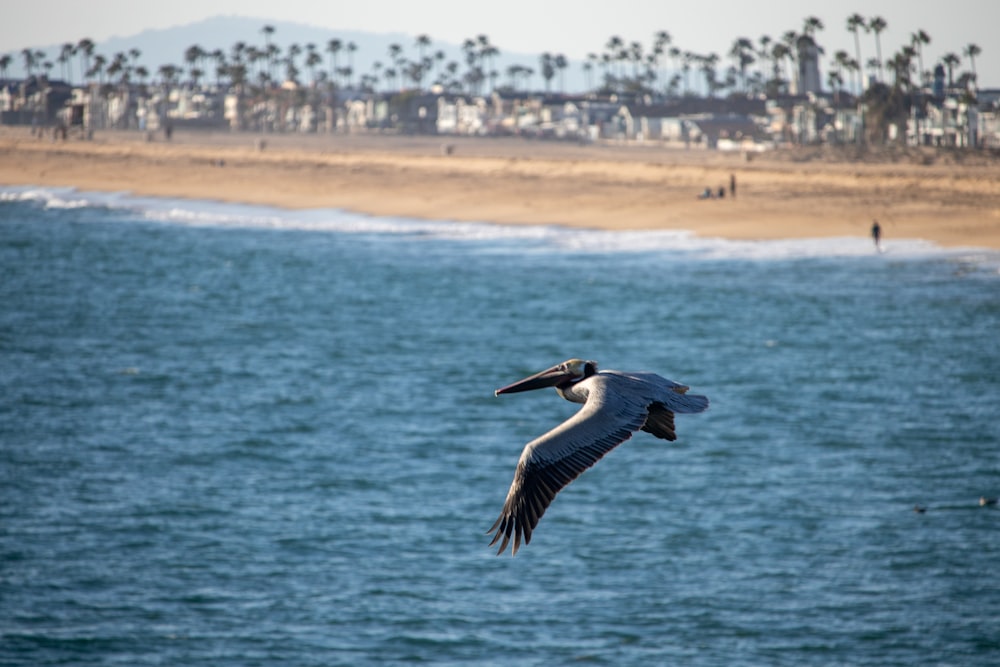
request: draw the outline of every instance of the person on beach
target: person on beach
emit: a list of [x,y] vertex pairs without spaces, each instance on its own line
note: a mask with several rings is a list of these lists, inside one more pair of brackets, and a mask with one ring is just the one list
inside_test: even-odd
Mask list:
[[877,220],[873,220],[873,223],[871,229],[871,234],[875,247],[877,251],[881,252],[881,247],[880,243],[881,237],[881,226]]
[[734,174],[731,174],[730,179],[729,188],[731,197],[735,199],[736,193],[736,178]]

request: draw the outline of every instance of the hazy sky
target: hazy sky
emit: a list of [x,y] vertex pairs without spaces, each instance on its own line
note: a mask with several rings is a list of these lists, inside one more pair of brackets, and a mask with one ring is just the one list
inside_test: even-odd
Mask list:
[[[878,15],[888,20],[888,29],[881,35],[883,59],[888,58],[917,30],[923,29],[933,40],[924,50],[925,69],[947,52],[961,53],[971,41],[983,49],[976,63],[981,87],[1000,87],[1000,0],[858,0],[854,5],[815,0],[765,0],[757,4],[740,0],[689,0],[681,3],[664,0],[630,0],[598,2],[591,0],[374,0],[367,2],[339,2],[316,0],[167,0],[163,2],[142,2],[135,0],[0,0],[0,53],[15,53],[28,46],[42,46],[89,37],[98,42],[111,36],[128,37],[148,28],[162,28],[194,22],[211,16],[232,14],[267,19],[295,21],[330,28],[333,37],[338,29],[427,34],[435,41],[459,42],[483,33],[502,51],[528,53],[561,53],[572,59],[581,59],[591,52],[600,52],[611,35],[649,45],[656,30],[667,30],[679,48],[700,53],[715,52],[724,57],[736,37],[747,37],[755,42],[764,33],[776,38],[789,29],[801,30],[803,17],[818,16],[827,28],[818,34],[818,41],[826,50],[824,66],[839,48],[854,54],[853,38],[845,29],[846,16],[857,11],[867,17]],[[873,35],[862,35],[862,56],[865,61],[876,54]]]

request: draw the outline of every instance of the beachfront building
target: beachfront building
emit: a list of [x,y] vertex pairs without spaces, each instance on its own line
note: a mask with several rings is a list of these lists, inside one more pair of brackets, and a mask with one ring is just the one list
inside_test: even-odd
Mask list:
[[948,97],[936,104],[929,105],[926,122],[922,125],[919,137],[915,135],[915,123],[909,123],[907,129],[908,143],[915,145],[926,145],[956,147],[969,147],[996,146],[1000,138],[994,128],[997,117],[996,110],[981,111],[979,106],[961,98]]
[[618,104],[609,118],[604,110],[589,115],[591,120],[598,118],[598,138],[628,142],[657,142],[665,146],[735,150],[758,150],[771,139],[765,130],[768,124],[767,108],[763,100],[741,97],[726,99],[713,99],[704,104],[699,104],[700,100],[685,98],[661,104],[641,103]]
[[980,147],[995,149],[1000,149],[1000,89],[986,89],[978,91],[978,98],[979,106],[977,115],[978,119],[977,133]]
[[58,114],[72,94],[72,87],[63,81],[33,76],[26,79],[14,80],[0,80],[0,125],[29,125],[35,128],[51,126],[56,123]]
[[464,96],[446,95],[442,94],[438,98],[437,103],[436,130],[437,134],[456,135],[482,135],[487,134],[490,108],[486,100],[481,97],[468,98]]

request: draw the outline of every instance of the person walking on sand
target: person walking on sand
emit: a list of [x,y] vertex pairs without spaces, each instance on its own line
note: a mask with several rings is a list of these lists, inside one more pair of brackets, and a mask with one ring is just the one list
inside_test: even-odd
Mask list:
[[729,188],[731,197],[735,199],[736,193],[736,178],[734,174],[731,174],[730,179]]
[[880,243],[881,239],[881,226],[877,220],[873,220],[873,223],[871,229],[871,234],[876,250],[880,252],[882,251]]

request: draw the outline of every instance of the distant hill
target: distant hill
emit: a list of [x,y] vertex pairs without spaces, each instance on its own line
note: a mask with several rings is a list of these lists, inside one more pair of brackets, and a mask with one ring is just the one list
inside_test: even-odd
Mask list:
[[[138,62],[154,73],[165,63],[185,68],[184,52],[194,44],[209,52],[220,49],[229,56],[235,43],[241,42],[263,48],[266,43],[261,28],[267,24],[275,28],[270,40],[285,51],[290,44],[314,44],[323,57],[323,68],[330,66],[326,46],[330,39],[339,39],[345,45],[352,41],[358,47],[351,58],[355,82],[363,74],[372,72],[375,61],[390,67],[389,46],[395,43],[402,47],[402,55],[412,60],[417,59],[416,35],[400,33],[376,33],[346,30],[340,31],[303,24],[240,16],[218,16],[186,25],[144,31],[132,36],[110,38],[96,44],[95,53],[101,53],[110,61],[115,53],[137,49],[142,53]],[[509,65],[517,64],[533,69],[536,73],[531,81],[533,88],[541,89],[545,86],[540,74],[539,54],[522,54],[504,53],[502,44],[496,44],[500,52],[493,66],[500,74],[498,85],[507,81],[506,72]],[[467,70],[460,45],[435,41],[431,35],[432,43],[424,55],[430,55],[439,50],[446,54],[445,62],[457,61],[460,73]],[[579,91],[584,87],[583,77],[579,63],[571,63],[565,71],[566,90]],[[13,62],[9,72],[15,78],[23,76],[22,60],[19,53],[12,53]],[[49,60],[56,62],[61,44],[33,47],[43,50]],[[72,82],[80,82],[79,58],[73,58]],[[344,67],[349,63],[346,48],[338,56],[338,65]],[[58,62],[52,70],[52,78],[62,78]],[[214,67],[205,66],[210,80],[214,79]],[[308,78],[301,56],[299,61],[304,79]],[[75,41],[89,36],[80,34]],[[557,76],[553,81],[553,88],[558,82]]]

